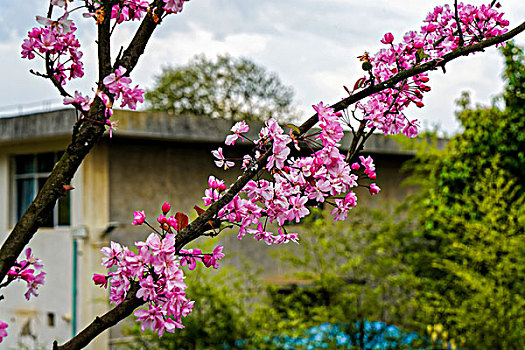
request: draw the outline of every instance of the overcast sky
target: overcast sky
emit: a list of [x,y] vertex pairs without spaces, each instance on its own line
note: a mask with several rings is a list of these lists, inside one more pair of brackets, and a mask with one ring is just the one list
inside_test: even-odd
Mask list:
[[[366,1],[342,0],[192,0],[186,4],[182,14],[169,16],[155,34],[132,77],[133,81],[146,88],[152,87],[154,76],[160,72],[163,66],[184,64],[194,55],[203,53],[210,57],[225,53],[249,58],[278,74],[284,83],[295,89],[295,102],[306,116],[311,114],[311,105],[320,101],[333,103],[345,96],[343,85],[351,86],[362,73],[357,57],[366,50],[372,53],[381,48],[380,40],[385,32],[392,32],[396,38],[401,38],[406,31],[419,29],[425,16],[433,7],[445,3],[440,1],[404,0],[370,0]],[[0,74],[2,81],[2,92],[0,102],[0,115],[10,106],[50,100],[59,101],[58,94],[48,82],[29,73],[29,68],[40,69],[43,63],[37,60],[29,61],[20,59],[20,46],[29,29],[36,25],[35,15],[44,15],[47,8],[45,0],[0,0]],[[412,108],[407,111],[409,118],[420,118],[426,126],[440,125],[441,129],[449,133],[458,129],[454,116],[454,101],[464,89],[471,91],[476,102],[487,104],[502,90],[501,74],[504,61],[493,47],[484,53],[454,61],[448,65],[446,76],[441,71],[431,73],[432,92],[425,95],[425,109]],[[95,75],[94,32],[90,21],[79,19],[79,38],[83,46],[86,75],[82,82],[70,85],[86,93],[92,88]],[[525,7],[522,0],[500,0],[507,18],[513,27],[525,20]],[[129,40],[135,25],[125,25],[116,34],[113,47],[116,51]],[[525,45],[525,33],[517,37],[518,44]]]

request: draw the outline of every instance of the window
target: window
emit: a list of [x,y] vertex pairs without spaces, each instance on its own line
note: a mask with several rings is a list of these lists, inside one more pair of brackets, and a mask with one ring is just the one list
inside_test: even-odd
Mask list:
[[[51,171],[63,152],[51,152],[25,155],[18,155],[14,157],[14,183],[15,219],[18,221],[42,187]],[[70,225],[70,199],[68,190],[65,196],[60,197],[53,211],[45,220],[42,227],[66,226]]]

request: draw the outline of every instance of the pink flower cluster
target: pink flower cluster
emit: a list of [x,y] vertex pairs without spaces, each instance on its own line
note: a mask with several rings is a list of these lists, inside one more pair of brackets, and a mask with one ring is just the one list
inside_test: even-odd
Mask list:
[[[306,205],[318,205],[327,202],[336,208],[332,212],[337,220],[345,219],[348,211],[356,205],[357,196],[349,189],[358,186],[358,176],[352,173],[352,169],[346,161],[345,156],[339,152],[340,141],[344,135],[340,120],[341,113],[334,113],[333,109],[320,103],[313,108],[318,112],[320,131],[314,134],[313,140],[306,138],[302,141],[316,144],[320,140],[322,148],[314,152],[309,156],[290,158],[291,150],[289,146],[293,145],[299,150],[296,135],[285,133],[281,126],[273,119],[268,120],[259,134],[259,139],[253,141],[258,151],[253,160],[248,154],[243,161],[243,170],[255,165],[261,153],[271,150],[266,166],[272,179],[250,180],[242,191],[246,197],[238,195],[218,212],[218,219],[232,223],[239,227],[238,239],[242,239],[247,233],[252,234],[256,240],[262,240],[268,244],[278,244],[292,241],[297,242],[297,233],[287,233],[284,224],[291,222],[299,223],[310,212]],[[210,176],[203,200],[205,205],[210,205],[220,199],[226,188],[223,182]],[[243,122],[238,122],[232,129],[233,134],[228,136],[225,143],[232,146],[245,133],[249,131],[249,127]],[[365,175],[372,179],[376,179],[375,168],[371,157],[362,158],[361,162],[365,169]],[[220,167],[230,168],[234,164],[224,157],[222,147],[212,153],[218,159],[214,162]],[[279,235],[274,235],[266,230],[267,222],[278,224]],[[373,184],[373,194],[377,194],[380,188]],[[328,198],[334,198],[333,202]]]
[[67,13],[58,20],[54,21],[50,19],[41,17],[37,17],[38,22],[44,25],[44,27],[34,28],[28,33],[28,39],[25,39],[22,45],[22,58],[33,59],[37,55],[43,58],[47,55],[51,56],[49,61],[53,63],[52,71],[54,76],[62,85],[68,80],[84,76],[83,65],[81,61],[82,53],[79,49],[80,44],[75,35],[76,28],[71,20],[67,20]]
[[[202,253],[199,249],[176,251],[175,247],[176,233],[188,223],[178,212],[175,216],[166,217],[171,208],[168,202],[162,205],[162,214],[157,218],[161,231],[152,232],[145,241],[135,242],[138,254],[115,242],[111,242],[109,247],[102,248],[101,252],[105,256],[102,260],[102,266],[110,270],[107,275],[95,274],[93,278],[95,284],[107,288],[109,283],[110,294],[109,298],[111,302],[117,305],[124,300],[133,282],[137,283],[140,287],[137,292],[137,297],[147,302],[147,309],[136,310],[134,314],[141,323],[142,331],[149,328],[161,335],[165,332],[174,332],[176,328],[183,328],[182,318],[188,315],[192,310],[194,302],[188,299],[185,292],[184,274],[181,268],[187,265],[191,271],[196,267],[196,262],[200,261],[207,267],[218,268],[220,259],[225,256],[222,252],[223,246],[216,247],[211,254]],[[139,225],[146,224],[152,228],[147,222],[143,211],[135,211],[133,225]]]
[[75,91],[75,96],[73,97],[65,97],[63,100],[63,104],[66,105],[76,104],[80,106],[83,111],[87,111],[89,110],[91,106],[91,102],[89,97],[88,96],[84,96],[80,93],[77,91]]
[[4,338],[8,335],[6,329],[8,326],[8,324],[1,321],[0,322],[0,344],[3,340],[3,338]]
[[103,83],[108,89],[111,94],[113,94],[115,100],[122,98],[120,107],[122,108],[127,105],[130,109],[135,110],[138,102],[142,103],[144,99],[143,97],[145,90],[140,89],[137,84],[133,89],[130,85],[132,81],[129,77],[125,76],[126,70],[124,67],[120,66],[115,72],[110,74],[103,79]]
[[171,13],[178,13],[182,11],[184,3],[185,2],[190,1],[188,0],[163,0],[165,4],[163,8],[166,12]]
[[116,19],[119,24],[125,21],[136,20],[140,20],[144,15],[147,11],[149,7],[148,1],[140,0],[123,0],[119,5],[115,5],[112,7],[111,16],[112,19]]
[[12,268],[8,271],[7,275],[8,279],[15,280],[21,280],[26,282],[28,290],[25,294],[26,299],[30,300],[31,295],[38,296],[37,291],[39,286],[44,284],[44,281],[46,273],[42,271],[36,275],[35,274],[36,270],[41,270],[43,267],[41,261],[33,256],[31,248],[27,248],[25,252],[26,259],[21,261],[16,261]]
[[[380,82],[388,80],[400,71],[409,69],[421,63],[436,59],[457,48],[460,42],[460,38],[453,8],[446,5],[437,7],[427,17],[420,31],[411,31],[405,34],[401,43],[394,43],[394,36],[390,33],[385,34],[381,42],[390,47],[381,50],[370,59],[374,79]],[[410,120],[401,112],[412,103],[421,108],[425,105],[422,103],[423,93],[430,91],[430,87],[426,84],[429,76],[425,73],[414,76],[370,97],[366,102],[356,104],[368,122],[367,126],[382,131],[385,135],[402,133],[409,137],[413,137],[417,135],[419,124],[417,120]],[[489,6],[483,5],[481,7],[459,3],[458,8],[459,21],[465,46],[474,44],[484,39],[505,33],[509,22],[501,18],[503,14]]]

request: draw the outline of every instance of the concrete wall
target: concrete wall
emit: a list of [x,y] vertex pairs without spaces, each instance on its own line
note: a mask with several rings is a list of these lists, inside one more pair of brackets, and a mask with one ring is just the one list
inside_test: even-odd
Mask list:
[[[144,210],[150,223],[156,224],[156,218],[160,213],[160,205],[166,201],[172,203],[172,212],[181,211],[192,217],[196,216],[193,206],[202,203],[201,199],[207,186],[208,175],[212,175],[227,180],[227,186],[241,173],[236,169],[226,172],[216,167],[210,152],[221,145],[213,143],[186,143],[150,140],[148,141],[115,137],[109,141],[109,159],[110,219],[117,228],[111,233],[111,239],[129,245],[138,240],[143,240],[149,235],[151,230],[144,226],[135,227],[131,225],[134,210]],[[378,206],[388,201],[400,201],[410,189],[399,186],[406,175],[400,172],[401,163],[411,157],[407,154],[372,154],[377,165],[377,182],[382,189],[380,196],[371,196],[366,188],[357,188],[359,205]],[[229,254],[229,262],[237,266],[242,266],[242,258],[248,257],[264,270],[265,279],[276,280],[282,278],[285,270],[281,263],[270,257],[272,251],[286,248],[268,246],[248,236],[239,242],[236,230],[225,230],[220,236],[221,244],[225,245],[225,252]],[[234,157],[240,157],[248,149],[236,148]]]

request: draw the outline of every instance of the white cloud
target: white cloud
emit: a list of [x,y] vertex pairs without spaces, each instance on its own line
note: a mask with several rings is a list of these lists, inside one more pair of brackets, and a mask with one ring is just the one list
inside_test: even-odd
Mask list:
[[[342,85],[351,85],[363,73],[356,57],[366,50],[372,53],[381,47],[379,41],[385,32],[391,32],[398,38],[407,30],[419,28],[427,12],[441,1],[393,0],[360,1],[334,0],[319,1],[315,0],[194,0],[187,3],[182,14],[167,17],[152,39],[132,76],[135,82],[148,87],[152,85],[154,75],[159,73],[163,65],[182,64],[196,54],[205,53],[209,58],[221,53],[248,57],[278,73],[284,83],[293,86],[301,109],[309,111],[311,104],[321,101],[334,102],[345,95]],[[425,118],[431,124],[439,121],[449,131],[454,130],[454,101],[462,90],[470,89],[475,99],[489,103],[490,97],[501,90],[500,74],[503,64],[493,48],[484,53],[449,65],[447,74],[433,73],[431,83],[434,90],[425,97],[426,108],[407,111],[410,116]],[[33,9],[42,7],[41,1],[28,0],[4,5],[0,17],[0,34],[9,34],[1,38],[0,53],[2,60],[0,75],[11,85],[4,85],[2,105],[57,97],[56,93],[48,83],[27,73],[28,67],[41,64],[19,59],[20,44],[29,26],[35,23]],[[94,71],[96,64],[93,30],[86,33],[89,22],[79,28],[84,49],[87,75],[84,83],[76,83],[72,86],[88,93],[96,78]],[[508,10],[506,16],[514,26],[525,19],[525,9],[520,0],[504,0],[503,4]],[[122,27],[113,41],[114,56],[119,48],[118,43],[128,43],[135,25]],[[524,34],[517,37],[518,43],[525,44]],[[16,15],[15,23],[8,22]],[[479,4],[485,1],[472,1]]]

